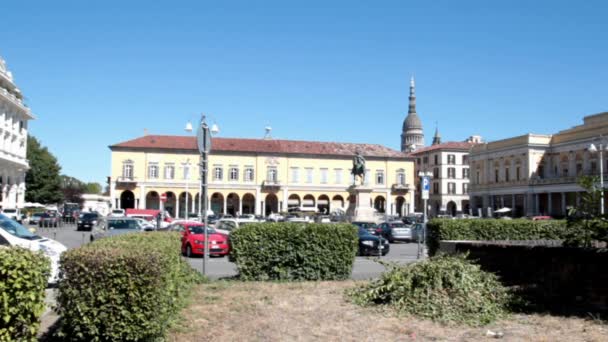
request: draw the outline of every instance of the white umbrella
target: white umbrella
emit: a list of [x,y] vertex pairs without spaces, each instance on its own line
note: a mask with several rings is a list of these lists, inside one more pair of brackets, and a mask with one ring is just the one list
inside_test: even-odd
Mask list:
[[505,207],[500,209],[499,209],[493,212],[498,213],[506,213],[511,212],[511,208]]
[[39,203],[26,202],[25,204],[24,202],[24,207],[29,208],[38,208],[43,207],[45,206]]

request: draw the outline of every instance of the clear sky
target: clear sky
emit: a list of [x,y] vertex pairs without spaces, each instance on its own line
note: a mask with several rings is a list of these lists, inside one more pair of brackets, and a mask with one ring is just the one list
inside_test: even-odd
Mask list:
[[409,77],[416,76],[418,108],[429,144],[437,121],[444,140],[462,140],[475,133],[490,141],[531,132],[548,134],[581,123],[583,116],[608,110],[608,2],[602,1],[210,1],[3,1],[0,5],[0,54],[5,58],[37,119],[30,123],[30,131],[58,157],[65,173],[87,181],[104,182],[110,171],[110,152],[107,146],[143,135],[145,127],[151,134],[185,134],[184,127],[189,120],[195,122],[204,111],[220,126],[222,137],[263,137],[265,125],[271,125],[275,138],[376,143],[399,149],[401,128],[407,112]]

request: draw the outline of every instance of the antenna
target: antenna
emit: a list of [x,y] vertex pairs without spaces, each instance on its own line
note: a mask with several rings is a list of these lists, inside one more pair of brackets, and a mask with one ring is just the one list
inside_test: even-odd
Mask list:
[[272,127],[270,126],[266,126],[265,128],[265,132],[264,139],[272,139],[271,133],[272,129]]

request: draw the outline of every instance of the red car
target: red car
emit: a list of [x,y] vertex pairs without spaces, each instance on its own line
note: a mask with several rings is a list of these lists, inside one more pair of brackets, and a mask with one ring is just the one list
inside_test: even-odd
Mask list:
[[[197,222],[181,222],[172,224],[169,230],[174,231],[182,232],[182,241],[181,250],[184,255],[188,257],[191,257],[195,255],[203,255],[204,251],[204,240],[205,238],[204,225]],[[216,232],[213,228],[209,228],[208,234],[209,238],[209,254],[213,256],[224,256],[229,254],[230,248],[228,242],[228,235]]]

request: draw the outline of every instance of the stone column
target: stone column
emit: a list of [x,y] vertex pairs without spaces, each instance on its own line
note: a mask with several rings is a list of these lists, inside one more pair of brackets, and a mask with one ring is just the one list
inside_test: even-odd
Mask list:
[[550,217],[552,214],[552,194],[553,193],[549,192],[547,194],[547,204],[548,208],[547,213]]
[[[408,203],[407,204],[408,209],[406,214],[414,213],[415,211],[414,205],[415,203],[415,191],[413,190],[411,191],[410,192],[410,198]],[[404,206],[405,208],[405,204],[404,202]],[[401,209],[404,210],[406,209]]]
[[515,211],[516,203],[516,196],[517,195],[513,194],[511,196],[511,207],[513,211]]
[[386,196],[385,209],[385,213],[388,215],[393,215],[393,211],[392,208],[393,204],[392,203],[392,199],[390,191],[386,191]]
[[110,184],[110,195],[111,205],[114,206],[116,205],[116,183],[115,181],[111,181]]
[[254,204],[254,211],[255,215],[262,215],[262,210],[259,205],[261,197],[261,191],[260,187],[256,187],[256,192]]
[[286,185],[283,189],[283,199],[281,203],[281,205],[279,209],[280,212],[286,212],[288,207],[288,205],[289,191],[287,186]]
[[175,218],[178,219],[180,218],[180,196],[179,191],[176,195],[176,199],[175,203],[176,203],[174,210],[175,208]]
[[562,215],[567,215],[566,200],[566,194],[567,193],[563,192],[561,194],[561,207]]
[[223,213],[224,215],[227,214],[227,197],[225,194],[223,197]]
[[539,194],[534,194],[534,215],[539,215],[540,208],[539,207]]
[[261,209],[260,207],[261,213],[261,215],[264,217],[266,217],[265,208],[265,201],[261,201],[260,204],[261,202]]
[[137,208],[141,209],[145,209],[146,207],[146,189],[144,185],[140,185],[139,207]]

